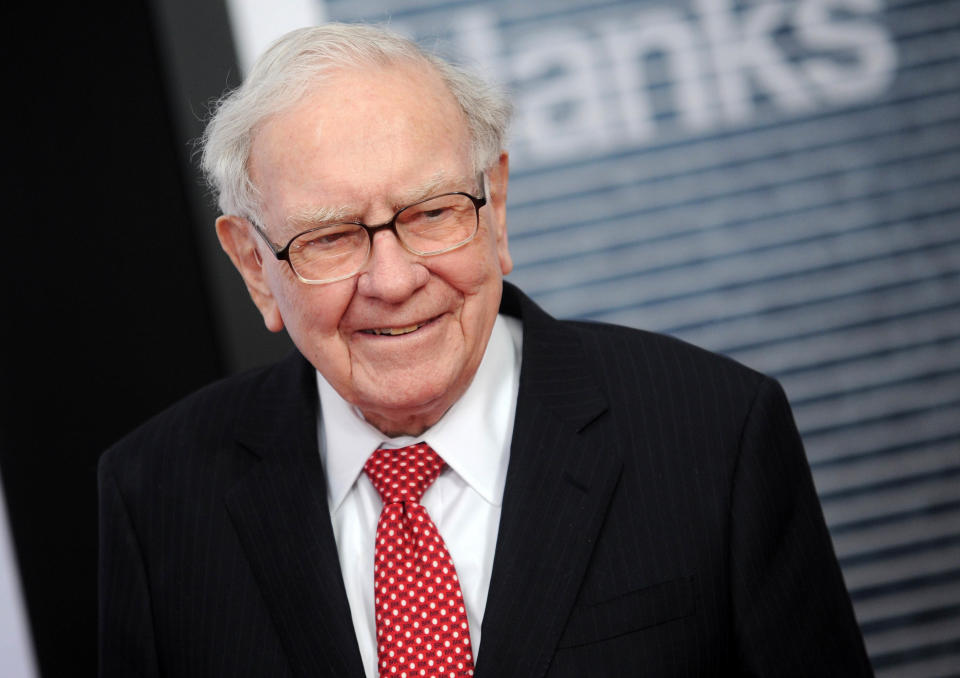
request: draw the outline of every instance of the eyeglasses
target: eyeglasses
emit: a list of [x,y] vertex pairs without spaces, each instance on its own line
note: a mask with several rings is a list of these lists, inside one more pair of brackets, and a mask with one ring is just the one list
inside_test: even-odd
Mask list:
[[[405,249],[418,256],[432,256],[449,252],[465,245],[475,237],[479,226],[479,209],[486,204],[486,196],[477,197],[463,192],[451,192],[424,199],[400,209],[387,223],[372,226],[357,222],[342,222],[325,224],[305,231],[295,236],[282,248],[275,246],[261,227],[251,220],[256,230],[271,249],[278,260],[285,260],[300,280],[308,284],[326,284],[349,278],[360,272],[369,257],[373,235],[383,229],[391,230]],[[482,174],[478,185],[483,186]]]

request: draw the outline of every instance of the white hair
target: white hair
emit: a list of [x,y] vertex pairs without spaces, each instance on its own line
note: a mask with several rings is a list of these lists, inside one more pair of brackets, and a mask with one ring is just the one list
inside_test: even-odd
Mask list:
[[281,37],[259,57],[241,86],[219,98],[202,138],[202,170],[222,212],[259,220],[259,194],[248,173],[250,151],[256,131],[269,117],[292,107],[322,81],[324,74],[339,68],[381,66],[411,62],[433,67],[457,101],[464,114],[470,133],[474,169],[478,174],[494,165],[505,145],[512,106],[503,91],[459,67],[421,49],[416,43],[380,27],[358,24],[328,23],[320,26],[297,29]]

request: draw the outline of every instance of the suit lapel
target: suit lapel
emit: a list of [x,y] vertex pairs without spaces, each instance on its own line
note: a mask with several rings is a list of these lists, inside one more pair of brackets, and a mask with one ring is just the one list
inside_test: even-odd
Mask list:
[[339,564],[326,498],[326,485],[319,458],[316,434],[317,395],[312,369],[299,355],[285,361],[266,381],[243,417],[246,424],[237,436],[239,453],[259,456],[259,460],[227,496],[227,507],[291,665],[294,676],[363,676],[363,671]]
[[[478,658],[477,678],[537,677],[545,673],[574,602],[621,469],[620,457],[608,443],[601,417],[607,401],[584,365],[583,349],[574,330],[553,320],[507,283],[502,311],[523,317],[524,327],[522,374],[502,514]],[[227,507],[286,652],[294,676],[364,676],[344,587],[326,501],[326,485],[317,451],[316,428],[317,397],[313,369],[297,355],[281,364],[267,379],[242,416],[246,423],[236,439],[237,454],[254,455],[259,460],[227,495]]]
[[522,315],[524,330],[521,381],[500,525],[488,600],[483,622],[477,669],[477,678],[514,676],[528,678],[544,675],[576,597],[623,464],[615,448],[608,447],[604,425],[596,420],[606,409],[606,401],[584,363],[583,348],[574,330],[550,318],[513,288],[506,286],[502,311]]

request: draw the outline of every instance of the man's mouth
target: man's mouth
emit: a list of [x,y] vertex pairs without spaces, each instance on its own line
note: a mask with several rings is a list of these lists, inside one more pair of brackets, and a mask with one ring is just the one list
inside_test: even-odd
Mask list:
[[426,322],[420,323],[404,327],[392,328],[384,328],[368,329],[362,330],[362,333],[380,336],[384,335],[389,336],[397,336],[407,334],[416,331],[428,323]]

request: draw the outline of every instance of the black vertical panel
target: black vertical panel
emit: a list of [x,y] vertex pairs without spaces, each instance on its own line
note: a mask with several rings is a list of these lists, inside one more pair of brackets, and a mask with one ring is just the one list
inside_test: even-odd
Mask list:
[[225,0],[149,0],[159,50],[175,137],[175,145],[184,168],[185,180],[203,267],[208,273],[208,292],[215,302],[213,318],[219,335],[225,366],[232,371],[272,362],[291,350],[292,345],[286,333],[274,334],[266,331],[261,317],[249,298],[240,277],[220,248],[213,226],[218,211],[202,180],[196,150],[212,105],[225,92],[241,82]]
[[13,178],[6,179],[3,221],[3,413],[0,465],[39,664],[43,677],[93,675],[96,664],[96,461],[103,449],[152,413],[222,373],[222,362],[201,269],[148,10],[142,0],[39,7],[36,16],[8,15],[3,22],[13,40],[5,40],[4,162]]

